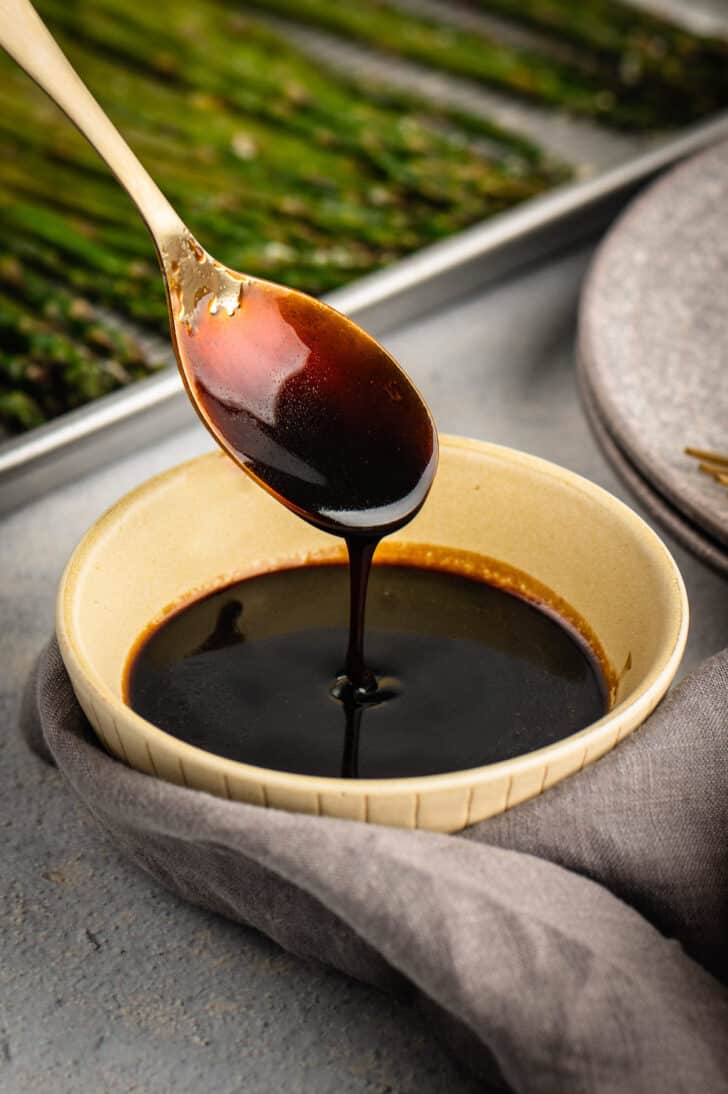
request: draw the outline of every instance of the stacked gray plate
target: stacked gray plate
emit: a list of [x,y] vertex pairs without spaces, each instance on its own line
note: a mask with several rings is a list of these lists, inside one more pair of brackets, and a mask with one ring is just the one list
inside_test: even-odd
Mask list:
[[728,574],[728,488],[697,469],[697,462],[684,453],[687,446],[728,455],[728,142],[703,153],[670,172],[638,198],[616,224],[600,248],[586,282],[581,304],[579,339],[580,386],[587,415],[606,456],[648,511],[688,548],[719,571]]

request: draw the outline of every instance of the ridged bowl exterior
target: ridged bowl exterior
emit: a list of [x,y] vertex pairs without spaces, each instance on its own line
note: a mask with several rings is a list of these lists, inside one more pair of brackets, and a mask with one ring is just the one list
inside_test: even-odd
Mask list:
[[72,556],[60,584],[57,606],[57,632],[63,657],[81,706],[106,749],[121,761],[149,775],[224,797],[263,806],[403,827],[453,832],[531,798],[605,754],[643,722],[665,693],[679,665],[687,636],[688,606],[682,579],[670,554],[655,533],[626,506],[595,485],[553,464],[506,448],[457,437],[443,437],[439,470],[432,493],[421,513],[382,549],[396,553],[405,543],[486,554],[526,573],[563,598],[595,633],[614,671],[615,697],[611,710],[591,726],[546,748],[499,763],[444,775],[386,780],[346,780],[289,774],[224,759],[177,740],[140,717],[122,701],[122,674],[131,647],[145,627],[179,601],[232,580],[307,560],[341,556],[340,542],[300,521],[267,495],[219,453],[203,456],[154,478],[123,498],[90,529]]

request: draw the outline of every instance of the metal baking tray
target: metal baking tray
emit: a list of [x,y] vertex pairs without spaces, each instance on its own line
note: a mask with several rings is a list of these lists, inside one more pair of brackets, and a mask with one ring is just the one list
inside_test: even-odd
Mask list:
[[[565,186],[420,251],[385,270],[366,277],[326,296],[327,301],[382,339],[395,326],[432,312],[447,302],[580,241],[593,238],[607,226],[635,192],[666,167],[712,143],[728,137],[728,114],[722,114],[592,179]],[[148,444],[190,422],[191,411],[176,368],[172,367],[0,445],[0,512],[7,511],[143,445]]]

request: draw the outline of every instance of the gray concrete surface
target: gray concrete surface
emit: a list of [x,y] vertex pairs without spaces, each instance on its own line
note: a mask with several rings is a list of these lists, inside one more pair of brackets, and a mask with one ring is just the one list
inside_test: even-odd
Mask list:
[[[26,751],[15,730],[20,690],[35,654],[52,629],[54,588],[69,552],[92,520],[131,487],[153,473],[208,447],[207,434],[193,426],[156,447],[145,449],[6,518],[0,526],[0,718],[0,830],[0,1090],[5,1094],[102,1094],[107,1091],[144,1094],[262,1092],[472,1092],[482,1088],[445,1056],[414,1009],[328,971],[294,960],[260,936],[178,902],[129,865],[107,843],[55,773]],[[577,401],[572,360],[576,293],[588,256],[584,251],[548,264],[391,335],[387,340],[429,399],[442,429],[510,444],[564,464],[625,497],[592,441]],[[684,573],[692,604],[693,622],[685,666],[691,667],[728,642],[728,596],[725,582],[670,544]]]

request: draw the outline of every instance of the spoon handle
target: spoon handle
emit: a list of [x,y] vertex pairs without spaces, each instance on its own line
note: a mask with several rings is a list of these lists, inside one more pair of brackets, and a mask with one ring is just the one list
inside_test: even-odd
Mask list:
[[0,0],[0,44],[29,76],[51,97],[88,140],[111,169],[133,200],[147,225],[160,253],[166,241],[187,231],[180,218],[81,80],[28,0]]

